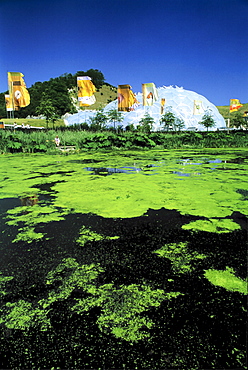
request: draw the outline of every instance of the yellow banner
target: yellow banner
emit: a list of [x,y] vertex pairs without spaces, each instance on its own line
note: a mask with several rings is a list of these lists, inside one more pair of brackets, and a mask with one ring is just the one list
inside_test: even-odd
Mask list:
[[230,112],[239,111],[237,110],[243,106],[238,99],[230,99]]
[[6,109],[8,111],[13,111],[13,103],[11,99],[10,100],[10,95],[5,95],[5,99]]
[[132,88],[131,86],[127,84],[128,85],[118,85],[118,91],[117,89],[118,95],[118,111],[132,111],[136,109],[139,103],[131,89]]
[[145,83],[147,84],[142,84],[143,101],[143,105],[146,106],[152,106],[154,102],[154,101],[158,100],[158,93],[156,87],[154,83]]
[[8,83],[10,99],[10,105],[14,106],[14,109],[17,110],[22,107],[24,107],[30,104],[30,96],[23,78],[24,76],[22,73],[18,72],[8,72]]
[[78,99],[80,106],[89,106],[95,103],[96,101],[94,94],[96,90],[96,89],[93,83],[92,82],[90,77],[86,76],[81,76],[83,77],[77,77],[78,97]]

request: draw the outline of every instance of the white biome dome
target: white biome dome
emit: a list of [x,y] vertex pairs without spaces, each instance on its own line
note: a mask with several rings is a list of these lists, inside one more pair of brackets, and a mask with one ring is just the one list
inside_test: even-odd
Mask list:
[[[179,119],[183,120],[185,128],[194,127],[199,130],[205,130],[204,126],[200,125],[204,113],[208,112],[213,118],[215,122],[214,129],[225,126],[225,121],[214,104],[213,104],[203,96],[193,91],[185,90],[181,87],[173,86],[165,86],[157,88],[158,94],[158,100],[151,106],[143,106],[143,98],[142,93],[137,93],[136,97],[139,103],[137,108],[133,111],[127,112],[122,112],[124,118],[121,124],[124,128],[129,125],[133,124],[135,128],[147,112],[154,120],[153,130],[156,131],[163,129],[160,123],[161,113],[161,99],[165,99],[164,112],[162,113],[171,112]],[[65,122],[66,125],[70,125],[79,124],[85,122],[89,124],[89,117],[95,117],[96,111],[89,110],[85,110],[66,117]],[[118,103],[116,98],[116,100],[106,105],[103,111],[104,113],[117,108]]]

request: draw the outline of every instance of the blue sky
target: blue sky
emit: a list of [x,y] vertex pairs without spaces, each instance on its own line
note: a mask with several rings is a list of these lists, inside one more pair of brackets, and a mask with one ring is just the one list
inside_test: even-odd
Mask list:
[[140,92],[142,83],[154,82],[158,86],[178,85],[203,95],[215,105],[228,105],[231,98],[237,98],[243,103],[248,103],[248,0],[94,0],[0,0],[0,93],[7,90],[7,72],[23,72],[27,88],[38,81],[45,81],[66,73],[75,74],[79,70],[99,69],[104,75],[107,82],[115,86],[119,84],[130,84],[135,92]]

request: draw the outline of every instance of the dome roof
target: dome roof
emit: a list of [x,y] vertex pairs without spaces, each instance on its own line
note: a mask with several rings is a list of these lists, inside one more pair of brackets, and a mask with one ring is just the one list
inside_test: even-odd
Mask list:
[[[199,123],[202,119],[204,113],[209,112],[215,121],[215,129],[219,127],[225,126],[225,121],[214,104],[209,101],[203,96],[193,91],[185,90],[181,87],[175,86],[165,86],[157,88],[159,99],[151,106],[143,106],[143,98],[142,93],[137,93],[136,97],[139,103],[138,107],[134,111],[128,112],[123,112],[124,121],[121,123],[123,127],[132,124],[136,127],[139,123],[140,120],[147,112],[154,120],[153,130],[160,130],[161,128],[160,122],[161,114],[161,99],[165,99],[164,113],[170,111],[178,118],[183,119],[186,130],[189,127],[195,127],[200,130],[205,130],[204,126],[200,125]],[[70,116],[65,121],[66,126],[78,123],[87,122],[89,118],[95,115],[97,111],[88,111],[86,110]],[[104,109],[103,108],[104,113],[117,108],[117,98],[116,100],[106,105]],[[198,108],[199,109],[194,109],[196,103]]]

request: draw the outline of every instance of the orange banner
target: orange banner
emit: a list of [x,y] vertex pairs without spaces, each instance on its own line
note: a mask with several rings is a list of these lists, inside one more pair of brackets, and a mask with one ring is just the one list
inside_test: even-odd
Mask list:
[[139,103],[131,89],[132,88],[131,86],[127,84],[128,85],[118,85],[118,91],[117,89],[118,95],[118,111],[126,111],[126,112],[135,110],[137,107]]
[[243,106],[238,99],[230,99],[230,112],[239,111],[237,110]]

